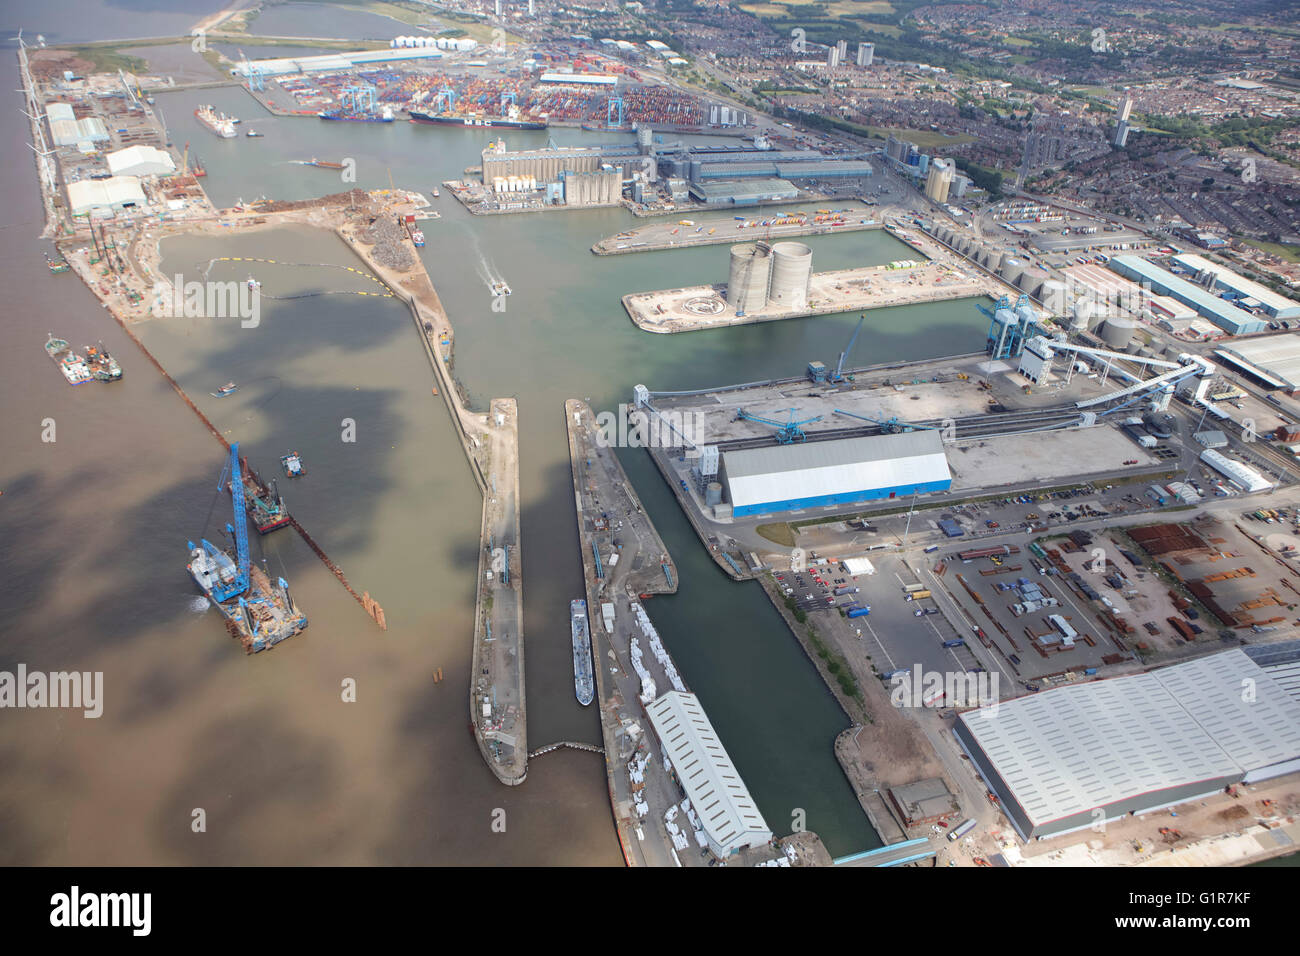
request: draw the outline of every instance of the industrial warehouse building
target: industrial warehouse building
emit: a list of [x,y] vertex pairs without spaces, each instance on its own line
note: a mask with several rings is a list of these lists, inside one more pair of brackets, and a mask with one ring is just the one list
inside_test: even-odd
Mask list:
[[91,215],[107,216],[129,207],[142,208],[146,205],[146,198],[138,178],[129,176],[117,176],[106,179],[79,181],[68,184],[67,189],[70,209],[74,216]]
[[768,844],[773,836],[695,695],[671,690],[645,708],[664,752],[699,819],[710,848],[716,856],[725,857],[739,850]]
[[174,172],[176,168],[174,160],[167,152],[148,145],[136,145],[106,154],[105,158],[110,172],[112,176],[135,176],[168,175]]
[[1157,295],[1168,296],[1190,307],[1222,329],[1232,335],[1250,334],[1267,330],[1267,322],[1231,304],[1223,299],[1139,256],[1126,254],[1113,257],[1107,265],[1120,275],[1140,283]]
[[[1029,840],[1059,835],[1132,814],[1143,814],[1217,793],[1236,782],[1254,782],[1300,771],[1300,705],[1251,658],[1237,649],[1142,674],[1061,687],[958,715],[954,733],[1022,838]],[[1253,687],[1253,698],[1244,700],[1243,687]]]
[[1282,389],[1293,395],[1300,387],[1300,334],[1295,333],[1268,337],[1236,344],[1214,350],[1215,358],[1234,367],[1271,388]]
[[932,428],[910,432],[729,451],[722,453],[720,475],[735,517],[782,512],[948,490],[952,480],[940,433]]
[[1265,286],[1241,276],[1227,268],[1195,254],[1174,255],[1172,261],[1197,276],[1199,282],[1203,277],[1212,282],[1214,290],[1229,293],[1233,299],[1253,308],[1258,308],[1274,319],[1300,319],[1300,302],[1277,293]]

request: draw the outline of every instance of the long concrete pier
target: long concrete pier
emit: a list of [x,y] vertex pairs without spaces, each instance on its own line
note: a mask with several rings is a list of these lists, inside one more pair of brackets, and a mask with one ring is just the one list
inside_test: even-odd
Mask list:
[[[854,208],[847,212],[841,222],[815,222],[816,214],[774,213],[755,219],[738,220],[734,218],[701,220],[693,220],[694,225],[687,226],[680,223],[658,222],[633,229],[599,240],[590,248],[595,255],[618,255],[752,241],[755,237],[775,240],[814,235],[824,235],[883,229],[883,224],[868,207]],[[781,219],[791,216],[806,216],[805,221],[762,226],[763,219]],[[738,228],[742,221],[746,223],[745,228]]]
[[[594,669],[611,808],[625,859],[629,866],[676,866],[668,833],[659,829],[669,802],[677,802],[676,786],[661,770],[647,765],[642,783],[632,783],[628,764],[654,752],[650,724],[639,698],[640,682],[629,660],[629,636],[634,633],[629,604],[646,596],[676,592],[678,581],[676,568],[612,448],[603,446],[595,417],[586,402],[571,398],[564,405],[576,510],[579,549],[583,560],[584,586],[594,658]],[[644,819],[638,817],[633,802],[638,791],[651,809]],[[613,634],[606,628],[601,604],[610,604],[615,621]],[[596,558],[616,537],[623,547]],[[618,561],[610,564],[610,555],[618,554]]]
[[454,330],[421,260],[416,256],[409,268],[399,271],[377,262],[373,247],[360,236],[367,219],[361,217],[338,228],[337,233],[394,294],[406,302],[439,386],[435,391],[446,404],[483,499],[468,720],[485,761],[502,783],[515,787],[526,779],[528,755],[527,743],[520,532],[518,452],[518,410],[513,398],[492,399],[488,414],[470,412],[449,369]]

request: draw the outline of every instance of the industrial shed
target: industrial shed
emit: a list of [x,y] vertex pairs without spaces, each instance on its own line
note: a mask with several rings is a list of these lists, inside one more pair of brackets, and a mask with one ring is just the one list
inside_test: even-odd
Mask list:
[[148,145],[137,145],[109,153],[105,157],[110,173],[114,176],[138,176],[165,175],[173,173],[176,168],[174,160],[167,152]]
[[[1062,687],[958,715],[954,733],[1024,840],[1051,837],[1131,814],[1143,814],[1213,794],[1236,782],[1264,779],[1300,770],[1300,706],[1263,669],[1238,649],[1143,674]],[[1243,702],[1243,680],[1249,680],[1256,699]]]
[[1300,386],[1300,333],[1290,333],[1237,343],[1229,347],[1216,349],[1214,353],[1215,360],[1226,363],[1256,379],[1268,387],[1282,389],[1293,395]]
[[951,476],[939,431],[926,429],[905,433],[803,443],[723,452],[720,475],[736,517],[790,511],[947,490],[951,485]]
[[720,858],[745,848],[765,846],[773,836],[695,695],[671,690],[645,708],[664,752],[699,819],[710,848]]
[[144,207],[147,200],[137,177],[119,176],[101,180],[88,180],[70,183],[67,188],[72,215],[109,214],[128,207]]

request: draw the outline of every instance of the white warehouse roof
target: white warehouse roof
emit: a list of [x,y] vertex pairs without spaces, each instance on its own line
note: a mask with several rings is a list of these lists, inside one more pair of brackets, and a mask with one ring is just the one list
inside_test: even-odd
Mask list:
[[593,74],[548,72],[540,76],[539,81],[545,83],[581,84],[592,85],[617,85],[618,80],[617,76]]
[[1300,387],[1300,333],[1292,332],[1233,343],[1230,347],[1215,349],[1215,356],[1243,369],[1275,387],[1293,390]]
[[110,173],[114,176],[142,176],[167,174],[175,171],[175,162],[167,152],[148,145],[136,145],[107,154],[106,159]]
[[69,201],[73,215],[82,215],[98,210],[110,210],[117,209],[130,205],[144,206],[147,200],[137,177],[118,176],[102,180],[89,180],[70,183],[67,188]]
[[[1052,836],[1132,813],[1143,813],[1213,793],[1236,781],[1262,779],[1300,769],[1300,706],[1241,650],[1233,650],[1143,674],[1062,687],[959,715],[956,732],[982,774],[1002,799],[1004,808],[1023,837]],[[1255,700],[1242,701],[1244,681],[1250,681]]]
[[719,856],[726,856],[740,849],[766,845],[773,836],[694,694],[670,691],[649,705],[647,713],[679,780],[698,816],[712,851]]
[[952,479],[939,431],[925,428],[914,432],[811,442],[723,452],[723,466],[730,500],[737,514],[743,514],[745,508],[776,502],[805,502],[810,506],[837,503],[846,496],[879,490],[911,494],[914,488],[929,492],[941,484],[945,489]]
[[1236,460],[1227,457],[1217,451],[1208,448],[1200,454],[1200,459],[1225,476],[1231,481],[1247,492],[1258,492],[1272,487],[1272,483],[1268,481],[1255,470]]
[[1173,261],[1198,274],[1208,272],[1213,274],[1218,287],[1232,290],[1245,297],[1256,299],[1271,316],[1282,318],[1300,317],[1300,302],[1277,293],[1263,285],[1238,274],[1232,270],[1196,254],[1173,255]]

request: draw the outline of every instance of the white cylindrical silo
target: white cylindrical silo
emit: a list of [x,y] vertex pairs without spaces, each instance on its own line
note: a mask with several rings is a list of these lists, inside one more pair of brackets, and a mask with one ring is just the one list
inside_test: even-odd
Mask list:
[[730,266],[727,293],[728,303],[738,312],[748,312],[762,311],[767,305],[767,291],[771,274],[772,261],[769,247],[764,243],[744,243],[732,247],[730,251]]
[[772,266],[768,300],[773,307],[788,311],[807,308],[812,268],[812,251],[807,245],[797,242],[780,242],[772,245]]

